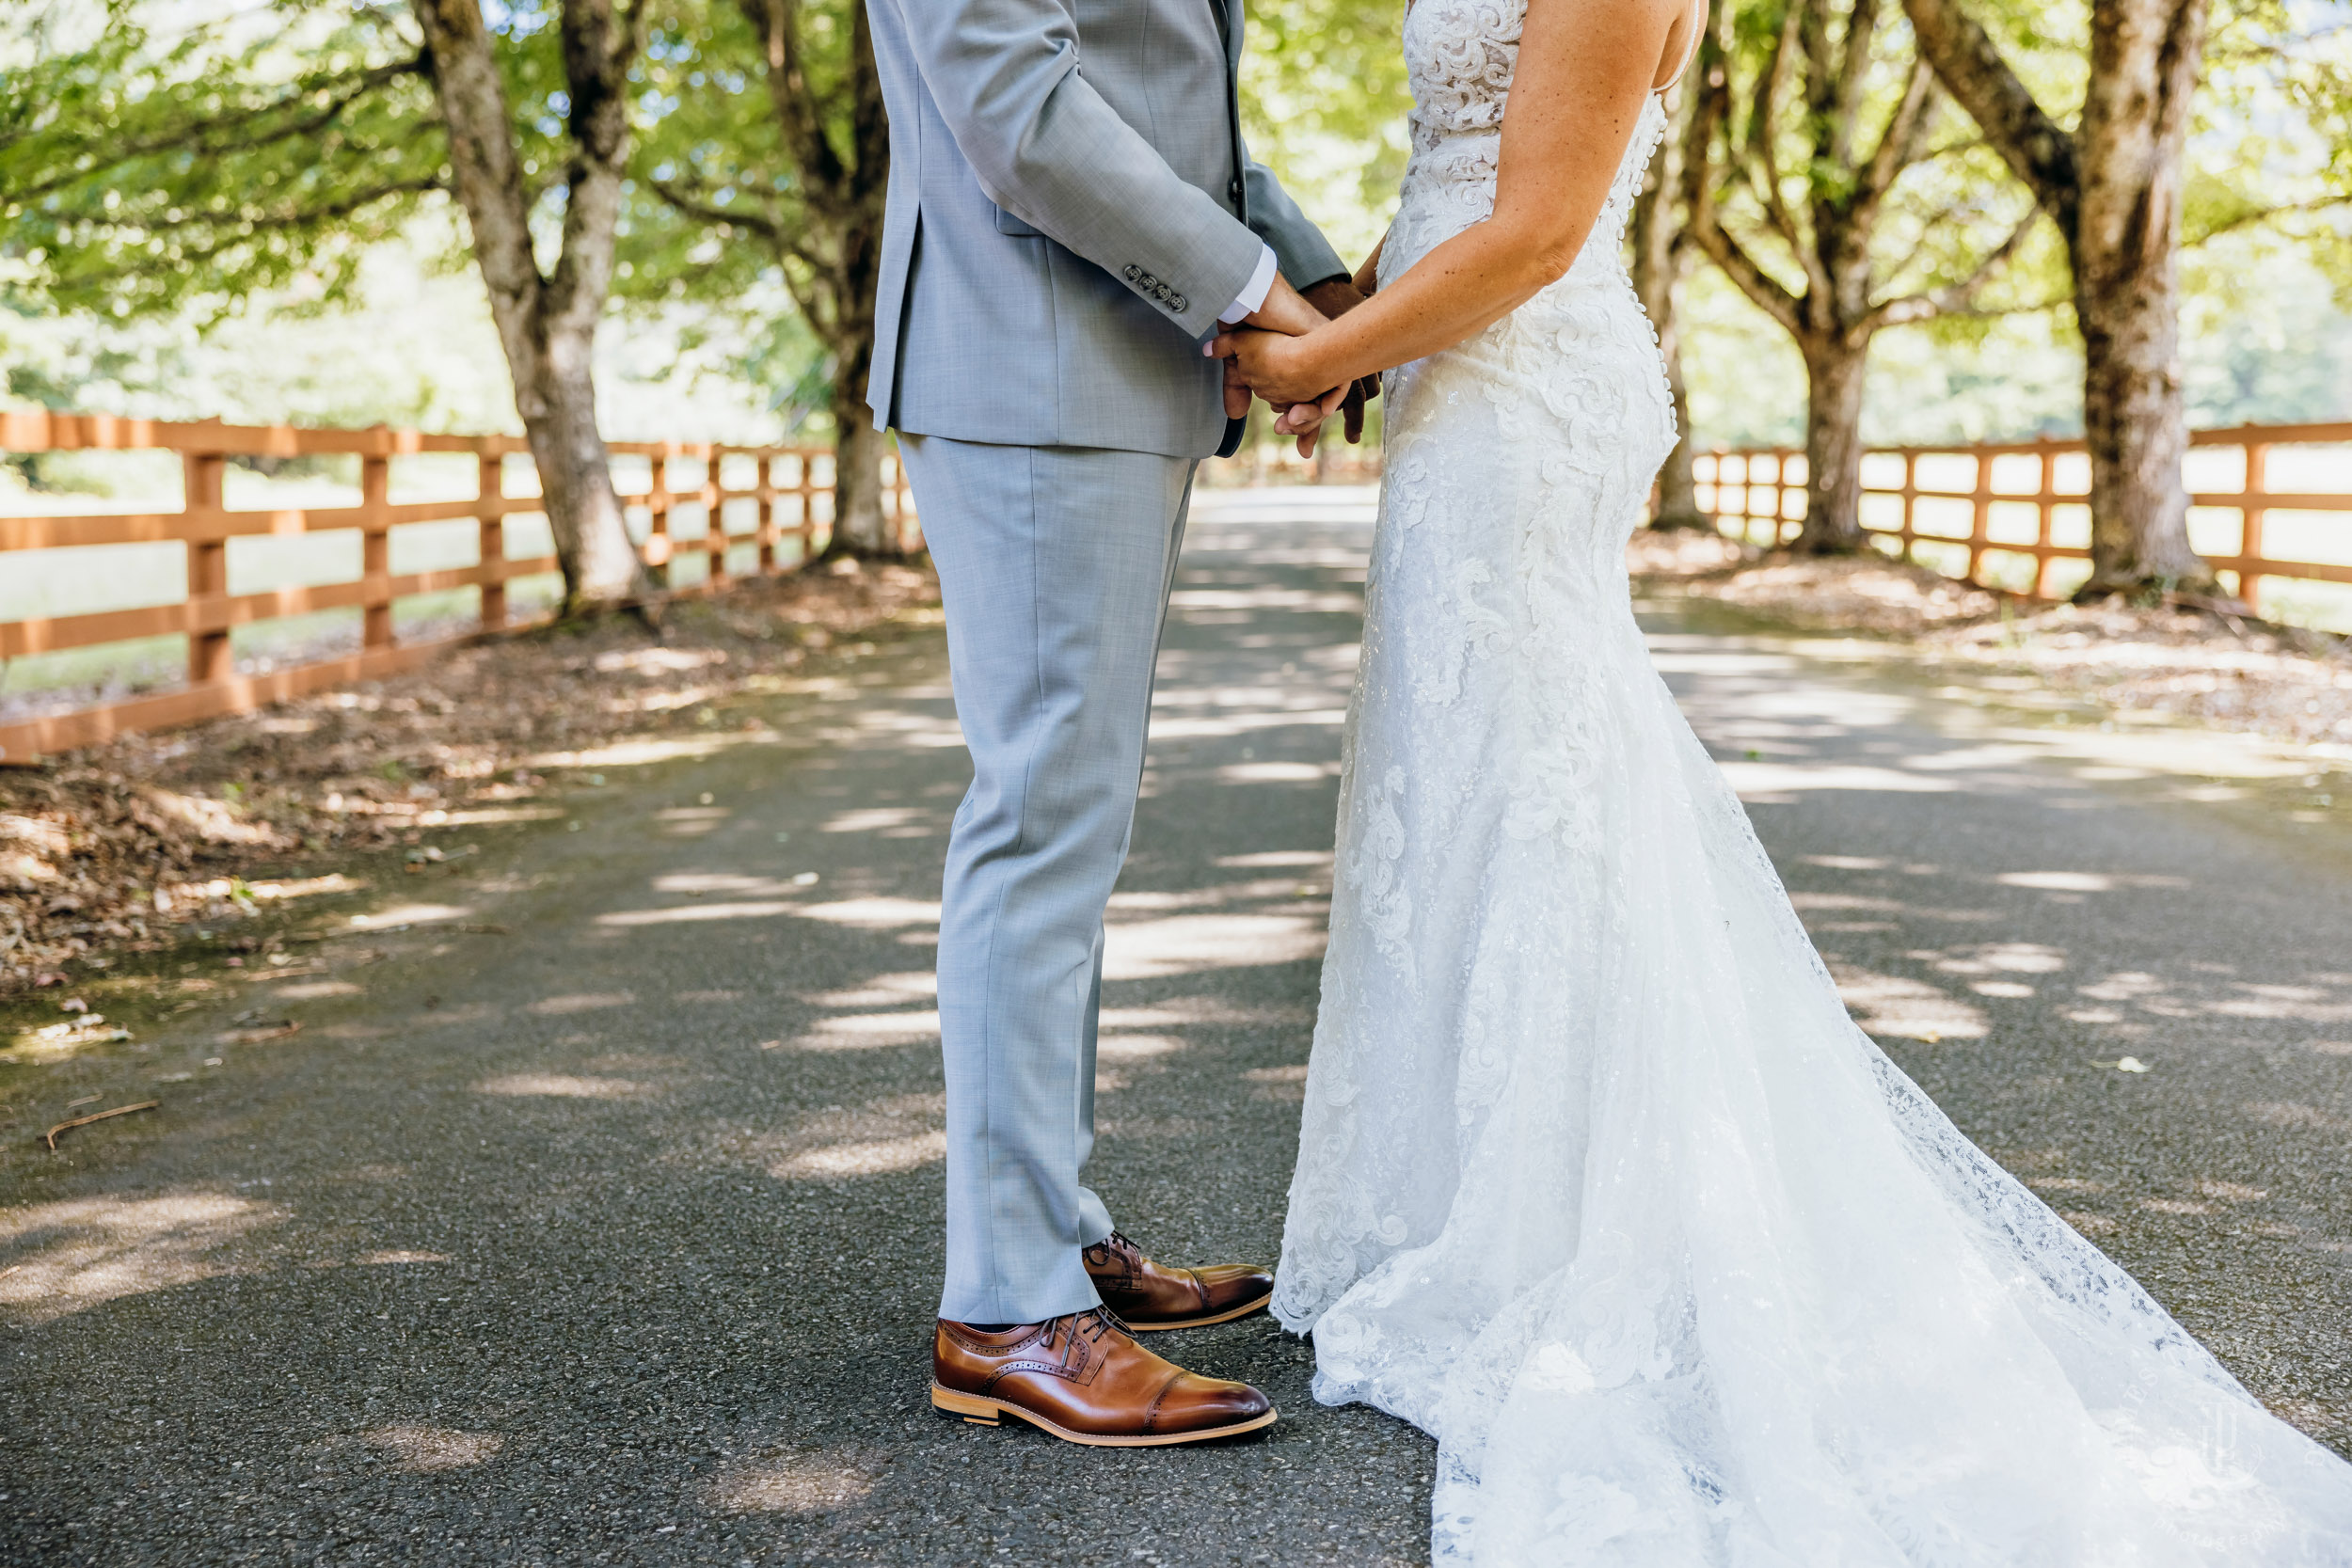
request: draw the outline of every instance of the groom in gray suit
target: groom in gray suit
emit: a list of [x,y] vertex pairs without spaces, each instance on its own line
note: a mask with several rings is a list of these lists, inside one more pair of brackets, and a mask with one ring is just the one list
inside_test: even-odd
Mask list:
[[1193,1441],[1267,1425],[1275,1414],[1258,1390],[1184,1372],[1138,1345],[1127,1331],[1224,1322],[1264,1306],[1272,1276],[1248,1267],[1166,1269],[1129,1243],[1081,1176],[1090,1152],[1104,911],[1126,851],[1142,767],[1155,657],[1197,461],[1239,442],[1220,364],[1203,354],[1220,322],[1301,331],[1357,302],[1344,264],[1241,142],[1234,81],[1242,47],[1241,0],[866,0],[890,123],[892,160],[869,401],[879,426],[896,430],[942,584],[958,712],[976,768],[947,848],[938,965],[947,1115],[947,1270],[935,1344],[934,1403],[986,1425],[1009,1413],[1073,1441],[1121,1446]]

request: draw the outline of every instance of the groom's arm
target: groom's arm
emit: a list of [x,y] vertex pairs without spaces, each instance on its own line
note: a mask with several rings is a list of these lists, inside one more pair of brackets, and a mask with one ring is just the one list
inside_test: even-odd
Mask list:
[[1213,198],[1181,179],[1151,145],[1104,101],[1080,73],[1075,21],[1057,0],[907,0],[904,12],[918,68],[965,158],[992,200],[1118,278],[1190,337],[1204,337],[1250,283],[1264,252],[1261,239]]

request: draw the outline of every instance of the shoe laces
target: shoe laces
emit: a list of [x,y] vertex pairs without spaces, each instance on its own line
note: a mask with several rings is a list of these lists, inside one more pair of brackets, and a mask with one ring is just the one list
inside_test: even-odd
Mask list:
[[1078,1349],[1081,1339],[1089,1347],[1113,1334],[1123,1332],[1123,1323],[1106,1307],[1100,1307],[1085,1311],[1067,1315],[1055,1321],[1049,1330],[1049,1345],[1057,1338],[1063,1340],[1065,1363],[1070,1353]]
[[1125,1264],[1131,1275],[1142,1256],[1139,1248],[1120,1232],[1114,1230],[1101,1241],[1083,1249],[1090,1260],[1100,1254],[1100,1264],[1104,1267],[1115,1261]]

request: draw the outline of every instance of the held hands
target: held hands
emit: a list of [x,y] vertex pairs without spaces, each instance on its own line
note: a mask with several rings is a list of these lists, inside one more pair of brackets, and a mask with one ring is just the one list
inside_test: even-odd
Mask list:
[[1204,352],[1225,360],[1225,407],[1230,418],[1245,416],[1254,393],[1278,408],[1277,432],[1296,436],[1301,456],[1311,455],[1323,424],[1333,412],[1343,410],[1344,437],[1353,444],[1361,438],[1364,400],[1377,394],[1377,380],[1368,378],[1337,387],[1323,386],[1301,339],[1315,328],[1361,303],[1364,297],[1351,281],[1335,278],[1316,285],[1303,296],[1279,277],[1260,309],[1236,327],[1224,328]]

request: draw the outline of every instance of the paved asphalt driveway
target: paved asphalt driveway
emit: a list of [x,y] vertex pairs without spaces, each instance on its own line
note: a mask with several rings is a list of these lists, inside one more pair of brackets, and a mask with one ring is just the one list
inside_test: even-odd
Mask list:
[[[1285,1416],[1265,1436],[1201,1449],[1097,1451],[935,1418],[923,1400],[938,1241],[941,1110],[930,969],[943,834],[965,777],[935,633],[890,644],[844,681],[755,700],[771,731],[705,756],[580,758],[611,781],[568,800],[576,827],[483,835],[484,853],[335,911],[333,937],[154,1031],[9,1080],[0,1164],[0,1560],[69,1563],[1410,1563],[1424,1560],[1430,1444],[1384,1416],[1312,1403],[1310,1350],[1260,1319],[1172,1338],[1190,1365],[1267,1386]],[[2027,721],[2000,692],[1932,689],[1846,645],[1791,646],[1662,605],[1651,618],[1670,677],[1728,767],[1863,1018],[1967,1129],[2126,1262],[2276,1407],[2342,1448],[2352,1446],[2344,1332],[2352,1290],[2352,816],[2260,750]],[[1104,1022],[1098,1180],[1124,1228],[1168,1259],[1273,1259],[1315,991],[1342,710],[1353,661],[1368,509],[1327,495],[1218,496],[1202,511],[1178,597],[1135,858],[1118,894]],[[166,1103],[41,1151],[36,1133],[87,1094]],[[222,1043],[232,1006],[301,1021],[298,1036]]]

